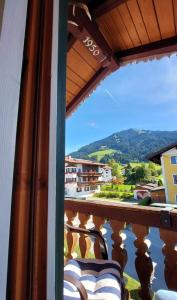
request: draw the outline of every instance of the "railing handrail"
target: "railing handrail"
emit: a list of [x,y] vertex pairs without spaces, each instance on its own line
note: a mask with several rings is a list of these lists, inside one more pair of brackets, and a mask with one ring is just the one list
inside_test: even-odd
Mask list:
[[159,208],[147,206],[142,206],[119,202],[117,203],[100,200],[89,200],[71,199],[65,198],[65,210],[78,211],[76,212],[93,215],[114,220],[118,220],[123,222],[143,225],[151,227],[155,227],[162,228],[172,231],[177,231],[177,209],[172,209],[174,210],[164,212],[164,208]]

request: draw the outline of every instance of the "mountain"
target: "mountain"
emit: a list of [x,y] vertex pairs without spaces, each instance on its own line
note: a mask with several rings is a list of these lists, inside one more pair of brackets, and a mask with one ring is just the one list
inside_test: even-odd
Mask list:
[[114,159],[122,163],[126,163],[130,162],[135,161],[139,162],[146,161],[146,156],[153,152],[157,151],[161,148],[177,141],[177,131],[156,131],[133,129],[127,129],[129,130],[120,131],[109,136],[101,140],[96,141],[88,145],[81,147],[79,150],[72,153],[70,155],[75,158],[79,158],[97,160],[106,163],[110,159]]

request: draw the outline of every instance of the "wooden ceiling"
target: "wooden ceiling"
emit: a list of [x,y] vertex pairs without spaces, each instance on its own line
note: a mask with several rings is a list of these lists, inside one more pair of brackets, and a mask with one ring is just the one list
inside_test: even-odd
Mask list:
[[83,99],[87,97],[105,77],[123,65],[135,61],[146,60],[152,58],[156,58],[177,52],[177,0],[96,0],[81,1],[71,1],[69,6],[68,27],[68,43],[67,66],[67,81],[66,110],[67,116],[71,113]]

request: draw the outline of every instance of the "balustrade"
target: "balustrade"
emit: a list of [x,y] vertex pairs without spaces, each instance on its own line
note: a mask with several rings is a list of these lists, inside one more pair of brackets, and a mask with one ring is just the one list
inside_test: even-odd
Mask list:
[[[93,200],[77,200],[65,199],[65,211],[68,224],[73,225],[79,226],[80,228],[93,227],[101,232],[106,222],[110,226],[111,230],[112,247],[111,251],[113,259],[119,262],[123,273],[127,263],[128,257],[122,232],[125,228],[126,224],[129,224],[135,237],[134,246],[135,244],[135,261],[130,262],[135,265],[135,267],[140,283],[139,295],[142,300],[151,300],[153,295],[151,284],[154,272],[153,267],[153,263],[150,254],[150,244],[147,239],[147,235],[149,234],[149,228],[155,227],[159,229],[159,235],[164,244],[161,250],[164,256],[164,276],[166,284],[169,289],[177,290],[177,253],[176,249],[177,241],[177,211],[173,209],[170,213],[170,221],[167,225],[163,218],[164,211],[163,213],[160,208],[147,207],[118,203],[117,204],[103,201]],[[74,247],[77,253],[79,248],[81,257],[95,256],[96,258],[100,258],[100,248],[99,244],[95,239],[94,243],[86,236],[68,232],[65,236],[68,250],[66,254],[66,259],[73,257]]]

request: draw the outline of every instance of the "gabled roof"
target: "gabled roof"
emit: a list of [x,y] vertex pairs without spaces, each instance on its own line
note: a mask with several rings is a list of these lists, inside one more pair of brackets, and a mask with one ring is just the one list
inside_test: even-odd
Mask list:
[[79,159],[73,158],[70,156],[66,156],[65,159],[65,163],[78,164],[90,165],[97,166],[102,166],[107,167],[107,165],[102,163],[96,162],[94,162],[90,160]]
[[177,142],[176,142],[174,143],[173,143],[167,146],[162,148],[158,151],[153,153],[148,156],[147,155],[147,159],[157,164],[161,165],[161,159],[160,159],[162,154],[165,152],[170,150],[174,148],[177,148]]
[[138,184],[136,185],[135,190],[138,190],[140,187],[143,191],[143,189],[146,190],[150,191],[157,187],[157,184],[147,183],[149,184],[143,184],[145,185]]
[[87,97],[88,97],[97,86],[105,77],[125,64],[140,61],[145,61],[151,59],[158,59],[164,56],[177,52],[177,1],[167,0],[76,0],[71,0],[69,5],[68,22],[68,43],[67,66],[67,83],[66,106],[66,112],[67,116]]

